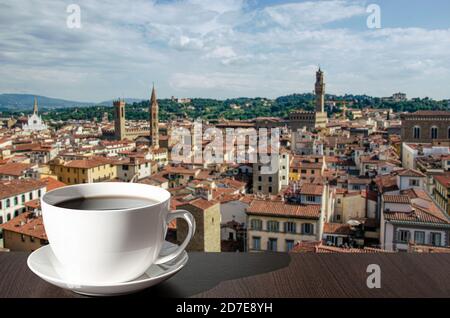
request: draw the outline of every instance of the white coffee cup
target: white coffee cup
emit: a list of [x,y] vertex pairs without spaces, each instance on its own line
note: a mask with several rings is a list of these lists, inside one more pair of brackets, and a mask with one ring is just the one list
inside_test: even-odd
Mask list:
[[[83,184],[63,187],[48,192],[41,198],[41,204],[45,229],[52,250],[59,264],[53,264],[62,272],[58,273],[70,284],[95,284],[100,285],[130,281],[140,276],[153,264],[160,264],[165,263],[177,257],[185,248],[195,232],[195,221],[191,213],[184,210],[169,212],[170,193],[162,188],[138,183],[122,183],[111,182]],[[79,210],[63,208],[54,205],[65,201],[78,198],[100,197],[98,196],[124,196],[148,198],[157,203],[137,208],[128,208],[116,210]],[[179,248],[167,256],[158,257],[163,244],[169,223],[176,218],[182,218],[188,223],[188,233],[186,238]]]

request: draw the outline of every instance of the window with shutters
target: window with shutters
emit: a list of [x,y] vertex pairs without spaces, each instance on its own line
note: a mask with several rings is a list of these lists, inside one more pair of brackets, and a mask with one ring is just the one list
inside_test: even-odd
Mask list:
[[409,242],[410,236],[410,232],[406,230],[399,230],[397,233],[397,241],[402,243],[406,243]]
[[285,222],[284,224],[285,228],[286,229],[284,229],[286,233],[296,233],[296,223],[294,222]]
[[268,245],[267,248],[268,251],[277,251],[277,238],[269,238],[267,244]]
[[267,231],[272,232],[279,232],[279,222],[277,221],[268,221],[267,224]]
[[302,226],[302,234],[305,234],[310,235],[314,234],[314,228],[313,224],[309,223],[303,223]]
[[256,219],[252,219],[251,222],[251,229],[254,230],[262,230],[262,220]]

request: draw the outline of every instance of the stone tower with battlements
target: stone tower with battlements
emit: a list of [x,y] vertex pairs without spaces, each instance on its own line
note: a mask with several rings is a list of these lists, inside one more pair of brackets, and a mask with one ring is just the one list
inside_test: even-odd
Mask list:
[[324,75],[322,71],[319,66],[319,70],[316,73],[315,93],[316,97],[315,103],[316,108],[316,112],[324,112],[325,94],[325,90]]

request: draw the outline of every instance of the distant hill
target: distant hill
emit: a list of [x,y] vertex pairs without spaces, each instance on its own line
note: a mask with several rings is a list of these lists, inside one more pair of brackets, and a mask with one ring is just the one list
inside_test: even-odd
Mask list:
[[[136,102],[137,103],[144,101],[142,100],[144,99],[128,98],[122,98],[125,100],[126,104],[132,104]],[[113,100],[107,100],[109,101],[104,101],[98,104],[98,105],[105,106],[113,106]]]
[[59,108],[80,107],[84,107],[89,106],[96,105],[96,103],[90,103],[74,101],[59,99],[36,95],[26,94],[0,94],[0,108],[8,109],[21,110],[29,110],[33,108],[35,95],[37,97],[39,108]]

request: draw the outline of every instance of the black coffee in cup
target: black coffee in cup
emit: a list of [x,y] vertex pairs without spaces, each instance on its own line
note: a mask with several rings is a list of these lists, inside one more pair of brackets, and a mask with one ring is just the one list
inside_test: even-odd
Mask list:
[[151,199],[139,197],[127,196],[95,196],[91,197],[85,197],[75,198],[57,203],[55,206],[62,208],[72,209],[77,210],[119,210],[126,209],[139,208],[157,203],[157,201]]

